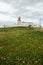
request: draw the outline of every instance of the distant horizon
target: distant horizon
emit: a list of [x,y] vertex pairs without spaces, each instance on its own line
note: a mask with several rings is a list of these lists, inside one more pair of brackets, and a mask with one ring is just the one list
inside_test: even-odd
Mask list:
[[[9,21],[11,22],[7,21],[2,21],[4,22],[0,22],[0,28],[6,26],[17,26],[17,21],[15,22]],[[38,26],[39,28],[39,24],[35,24],[36,28]],[[43,27],[42,25],[41,23],[41,27]]]

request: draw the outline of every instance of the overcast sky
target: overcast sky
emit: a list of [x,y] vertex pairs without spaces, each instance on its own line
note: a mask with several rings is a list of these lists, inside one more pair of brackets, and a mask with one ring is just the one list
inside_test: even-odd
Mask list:
[[29,21],[35,21],[35,23],[39,23],[38,22],[40,19],[40,17],[42,22],[43,20],[43,0],[0,0],[0,22],[3,21],[11,21],[16,22],[18,16],[21,16],[22,20]]

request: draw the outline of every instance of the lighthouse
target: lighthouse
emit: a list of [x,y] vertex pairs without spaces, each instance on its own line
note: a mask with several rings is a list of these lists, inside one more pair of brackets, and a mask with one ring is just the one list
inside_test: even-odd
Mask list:
[[17,22],[18,25],[22,24],[21,23],[21,19],[19,15]]

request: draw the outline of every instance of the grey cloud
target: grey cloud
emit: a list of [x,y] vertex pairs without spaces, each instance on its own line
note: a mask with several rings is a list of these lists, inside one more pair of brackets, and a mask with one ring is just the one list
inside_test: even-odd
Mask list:
[[[43,5],[42,6],[38,6],[41,7],[42,7],[42,9],[40,8],[42,11],[37,10],[39,11],[35,10],[37,9],[37,4],[38,4],[42,3],[43,4],[43,1],[43,0],[21,0],[21,3],[20,0],[0,0],[0,1],[8,3],[11,5],[12,5],[13,8],[15,9],[15,8],[19,10],[17,12],[12,14],[12,17],[16,16],[20,16],[18,15],[26,17],[32,16],[36,17],[34,16],[41,16],[42,15],[43,17],[43,11],[42,13],[43,9]],[[26,7],[29,6],[32,8],[34,9],[28,9],[27,11]],[[1,12],[1,13],[6,14],[8,14],[8,13]],[[9,14],[9,15],[10,15],[11,14]],[[27,16],[27,14],[28,14],[28,15]]]
[[9,15],[11,13],[0,11],[0,13],[5,15]]
[[43,0],[21,0],[23,2],[20,2],[20,0],[4,0],[0,0],[1,1],[9,3],[17,4],[26,5],[32,5],[36,3],[43,2]]

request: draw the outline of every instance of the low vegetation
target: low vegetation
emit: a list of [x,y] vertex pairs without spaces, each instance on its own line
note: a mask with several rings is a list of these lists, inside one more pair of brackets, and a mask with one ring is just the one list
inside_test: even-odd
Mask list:
[[0,65],[43,65],[43,31],[37,30],[37,31],[32,28],[26,27],[17,27],[13,28],[1,28],[0,31]]

